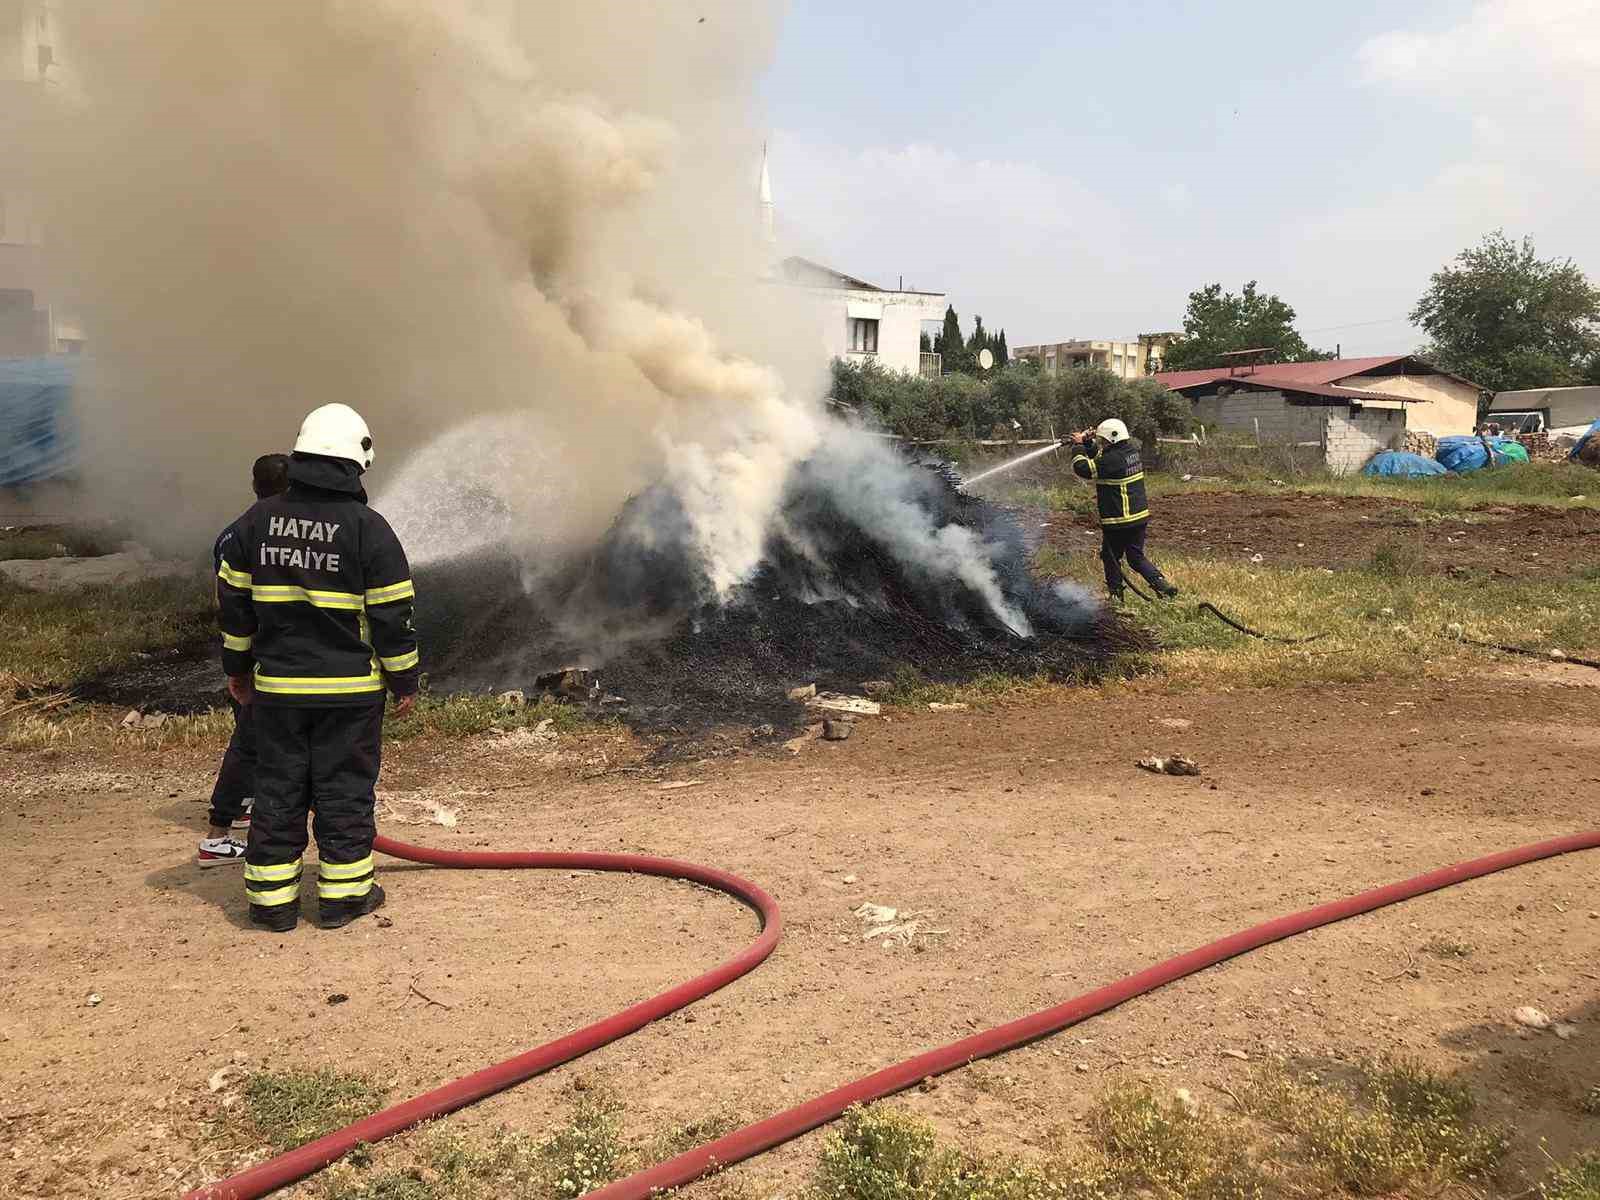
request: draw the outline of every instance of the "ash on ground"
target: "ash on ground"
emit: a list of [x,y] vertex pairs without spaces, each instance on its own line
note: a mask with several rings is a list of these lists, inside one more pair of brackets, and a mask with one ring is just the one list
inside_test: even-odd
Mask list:
[[419,575],[419,628],[432,687],[442,691],[486,691],[531,686],[538,675],[572,664],[592,668],[601,692],[625,697],[629,724],[646,731],[687,731],[719,724],[769,724],[783,731],[804,722],[803,711],[786,696],[792,687],[810,683],[852,693],[862,681],[912,675],[932,682],[961,682],[991,672],[1081,678],[1102,671],[1117,653],[1143,647],[1139,636],[1078,587],[1032,574],[1031,547],[1011,512],[959,491],[952,476],[939,464],[925,464],[906,474],[926,549],[907,549],[907,535],[852,518],[833,486],[822,486],[801,466],[755,576],[726,599],[712,597],[669,493],[652,491],[634,499],[590,557],[534,576],[512,559],[480,556],[435,567]]

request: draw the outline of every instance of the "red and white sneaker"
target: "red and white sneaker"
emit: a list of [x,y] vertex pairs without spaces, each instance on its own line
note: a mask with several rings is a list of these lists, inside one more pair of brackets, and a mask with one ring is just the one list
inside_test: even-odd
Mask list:
[[251,825],[251,819],[253,807],[253,797],[247,797],[242,802],[240,814],[230,823],[230,829],[237,831],[248,831]]
[[231,837],[203,839],[200,843],[196,858],[197,865],[203,869],[234,863],[242,863],[246,855],[246,843]]

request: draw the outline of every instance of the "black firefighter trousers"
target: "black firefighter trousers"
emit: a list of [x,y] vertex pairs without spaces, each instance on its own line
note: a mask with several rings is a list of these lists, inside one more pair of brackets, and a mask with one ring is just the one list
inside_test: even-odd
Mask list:
[[230,696],[229,701],[234,717],[234,728],[220,767],[212,795],[208,820],[212,827],[226,828],[241,815],[246,801],[252,799],[255,793],[255,776],[257,759],[254,721],[255,705],[242,706]]
[[1124,591],[1124,581],[1120,561],[1124,560],[1160,593],[1171,587],[1161,571],[1145,556],[1144,550],[1148,521],[1141,520],[1130,525],[1103,525],[1101,554],[1108,591],[1113,597],[1121,597]]
[[245,884],[252,911],[260,914],[298,904],[303,855],[308,843],[307,818],[310,812],[319,854],[318,894],[325,912],[365,901],[373,886],[374,791],[380,768],[384,705],[381,699],[372,705],[320,706],[253,704],[257,755],[255,800],[245,863]]

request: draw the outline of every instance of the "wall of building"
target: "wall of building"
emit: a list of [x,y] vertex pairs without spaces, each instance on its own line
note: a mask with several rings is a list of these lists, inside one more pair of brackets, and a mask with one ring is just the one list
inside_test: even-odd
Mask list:
[[1390,375],[1386,376],[1354,376],[1336,381],[1340,387],[1417,399],[1420,403],[1407,406],[1409,429],[1444,436],[1473,433],[1477,424],[1478,389],[1469,384],[1440,375]]
[[1320,409],[1326,415],[1325,456],[1328,468],[1337,475],[1358,472],[1378,451],[1403,448],[1410,409],[1358,409],[1335,406]]
[[1194,419],[1209,428],[1255,436],[1258,432],[1262,441],[1285,442],[1320,441],[1324,432],[1323,410],[1318,407],[1289,404],[1283,393],[1275,391],[1241,390],[1226,397],[1213,396],[1196,401],[1193,406]]
[[[858,363],[872,361],[887,369],[913,375],[918,374],[921,361],[921,338],[923,321],[942,321],[947,304],[946,296],[922,293],[829,289],[806,289],[816,330],[827,357]],[[850,315],[852,304],[859,310],[879,312],[878,349],[875,354],[853,352],[850,348]]]
[[1323,405],[1291,404],[1281,391],[1242,390],[1225,397],[1211,396],[1193,402],[1194,418],[1206,427],[1258,437],[1265,442],[1318,442],[1323,445],[1328,469],[1340,475],[1357,471],[1378,451],[1403,446],[1408,414],[1402,410],[1353,408],[1343,404]]

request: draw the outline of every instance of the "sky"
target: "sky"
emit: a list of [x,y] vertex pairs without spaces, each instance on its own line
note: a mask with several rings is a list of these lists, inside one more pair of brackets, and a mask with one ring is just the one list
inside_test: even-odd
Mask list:
[[1412,351],[1424,339],[1405,317],[1437,268],[1492,229],[1533,237],[1541,256],[1569,257],[1600,278],[1600,0],[1347,0],[1312,4],[1227,0],[1201,5],[1142,0],[1094,7],[1051,0],[875,0],[792,0],[763,93],[780,236],[786,248],[882,285],[948,292],[969,331],[974,313],[1007,332],[1010,345],[1180,329],[1188,292],[1215,281],[1234,291],[1251,278],[1291,303],[1311,344],[1352,356]]

